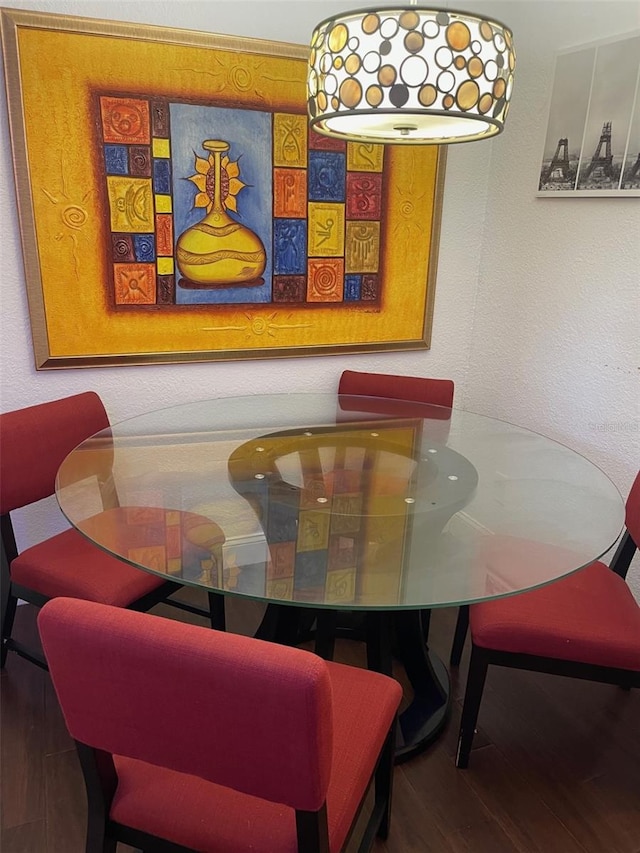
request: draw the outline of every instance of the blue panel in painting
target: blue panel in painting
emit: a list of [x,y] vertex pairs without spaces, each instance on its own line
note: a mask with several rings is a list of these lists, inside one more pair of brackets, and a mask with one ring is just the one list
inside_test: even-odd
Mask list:
[[360,299],[361,289],[361,275],[346,275],[344,281],[344,297],[345,301],[352,301]]
[[231,218],[252,230],[259,238],[266,250],[267,260],[261,283],[190,289],[182,287],[178,279],[176,289],[176,304],[224,304],[269,303],[271,299],[271,284],[273,272],[271,247],[273,242],[272,225],[273,192],[272,187],[272,117],[270,113],[253,110],[180,103],[170,103],[171,144],[171,172],[175,240],[188,228],[202,220],[207,210],[194,204],[199,192],[197,185],[189,179],[199,174],[196,168],[196,158],[207,160],[210,152],[202,146],[206,140],[219,140],[228,143],[230,147],[223,160],[236,175],[240,183],[233,182],[231,190],[235,200],[235,209],[228,207],[227,212]]
[[153,164],[153,182],[154,192],[162,194],[169,194],[171,190],[171,185],[170,162],[166,159],[154,159]]
[[107,174],[128,174],[128,151],[126,146],[122,145],[104,145],[105,168]]
[[137,262],[150,262],[155,260],[155,243],[153,234],[133,234],[135,257]]
[[309,201],[324,201],[345,202],[345,153],[338,152],[318,150],[309,152],[308,183]]
[[307,256],[307,225],[306,220],[294,219],[274,219],[274,274],[306,274]]
[[294,589],[324,586],[326,577],[326,573],[328,554],[327,550],[317,550],[313,551],[299,552],[296,556],[295,572],[294,579]]

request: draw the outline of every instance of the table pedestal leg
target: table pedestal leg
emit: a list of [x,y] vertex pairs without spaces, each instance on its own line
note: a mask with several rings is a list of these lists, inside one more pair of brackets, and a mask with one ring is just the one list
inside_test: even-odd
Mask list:
[[310,611],[303,608],[272,603],[267,605],[263,618],[254,636],[259,639],[286,645],[296,645],[302,642],[302,633],[305,623],[309,620]]
[[396,751],[396,763],[401,763],[429,746],[440,734],[448,719],[451,703],[449,674],[444,663],[430,650],[425,642],[421,616],[422,611],[405,610],[392,612],[397,648],[397,654],[415,694],[412,702],[399,716],[399,736]]

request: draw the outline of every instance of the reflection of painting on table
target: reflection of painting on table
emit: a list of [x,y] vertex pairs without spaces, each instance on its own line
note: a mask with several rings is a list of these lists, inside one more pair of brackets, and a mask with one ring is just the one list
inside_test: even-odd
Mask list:
[[333,141],[308,130],[305,90],[307,47],[179,30],[4,9],[0,15],[24,261],[36,367],[47,368],[241,359],[428,348],[431,334],[444,161],[440,146],[384,146]]
[[116,306],[158,306],[179,304],[272,303],[351,305],[364,301],[372,307],[381,299],[380,250],[385,174],[384,146],[347,144],[308,131],[306,115],[177,103],[156,97],[132,98],[110,94],[99,96],[100,136],[98,143],[104,171],[108,209],[104,215],[111,225],[113,275],[107,282],[109,300]]
[[622,196],[640,195],[640,35],[632,35],[565,52],[558,55],[539,182],[539,195]]
[[284,600],[301,600],[330,604],[344,604],[399,597],[401,591],[402,575],[416,469],[415,453],[423,421],[419,419],[391,426],[377,421],[375,430],[350,428],[299,433],[275,433],[240,445],[229,459],[230,480],[237,491],[248,501],[260,521],[268,544],[269,558],[266,565],[243,566],[234,581],[239,592]]

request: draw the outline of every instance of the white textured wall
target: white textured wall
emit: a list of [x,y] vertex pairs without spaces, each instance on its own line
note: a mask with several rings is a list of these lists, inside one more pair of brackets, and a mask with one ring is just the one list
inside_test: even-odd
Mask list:
[[[34,368],[18,228],[5,103],[0,108],[0,197],[2,282],[0,286],[1,410],[7,410],[93,387],[101,394],[113,421],[157,406],[212,396],[275,390],[333,390],[344,367],[454,378],[458,405],[513,421],[564,441],[603,467],[625,494],[640,460],[638,365],[640,314],[640,201],[628,199],[536,199],[535,192],[555,50],[640,27],[639,2],[546,2],[542,0],[502,3],[466,1],[460,6],[492,13],[514,28],[518,57],[516,90],[506,133],[492,141],[449,148],[432,344],[431,351],[263,361],[36,372]],[[81,2],[4,0],[6,6],[306,43],[315,22],[337,10],[358,6],[350,2],[242,0],[196,0]],[[34,521],[20,531],[25,542],[42,534]],[[631,580],[640,594],[640,579]]]
[[[530,2],[490,4],[498,18],[511,22],[516,33],[518,62],[514,99],[506,130],[493,147],[482,243],[483,249],[472,329],[471,356],[465,385],[464,407],[526,426],[574,448],[605,470],[625,496],[640,466],[640,198],[539,198],[535,197],[552,80],[554,51],[640,28],[640,2],[596,2]],[[640,561],[637,557],[630,574],[630,584],[640,600]]]

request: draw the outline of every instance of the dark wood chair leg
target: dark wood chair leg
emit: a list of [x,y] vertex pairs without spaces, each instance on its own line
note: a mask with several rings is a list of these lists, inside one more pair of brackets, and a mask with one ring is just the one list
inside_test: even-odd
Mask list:
[[107,834],[108,817],[111,803],[117,784],[117,779],[112,756],[100,750],[95,750],[76,740],[76,747],[85,782],[88,805],[87,830],[85,853],[116,853],[117,844],[116,839]]
[[10,587],[6,595],[6,600],[3,600],[2,605],[1,647],[0,654],[0,668],[4,668],[9,647],[9,642],[11,638],[17,603],[17,599],[11,592]]
[[212,592],[208,592],[208,599],[210,616],[211,628],[216,630],[225,631],[226,629],[225,602],[223,594]]
[[488,658],[485,651],[473,645],[472,650],[462,713],[456,761],[456,766],[461,769],[467,768],[486,676],[488,667]]
[[10,519],[8,514],[0,516],[0,524],[2,536],[0,543],[0,627],[1,647],[0,668],[4,668],[8,649],[8,641],[11,636],[17,601],[16,597],[12,594],[12,587],[10,571],[10,560],[15,556],[16,546]]
[[377,832],[377,836],[383,839],[388,837],[390,825],[392,801],[394,767],[395,759],[395,748],[397,720],[392,727],[383,748],[375,775],[375,801],[381,805],[383,810]]
[[327,814],[325,803],[318,812],[312,812],[296,810],[296,824],[298,844],[298,850],[307,853],[329,853],[329,848]]
[[469,624],[469,605],[462,605],[459,608],[450,659],[450,666],[458,666],[461,660]]

